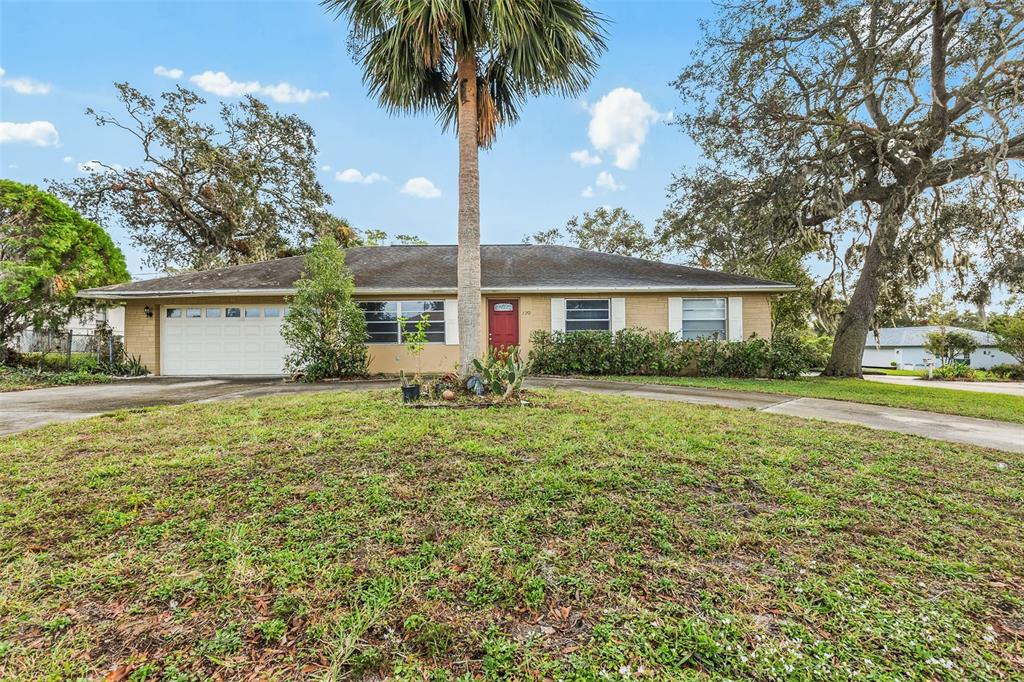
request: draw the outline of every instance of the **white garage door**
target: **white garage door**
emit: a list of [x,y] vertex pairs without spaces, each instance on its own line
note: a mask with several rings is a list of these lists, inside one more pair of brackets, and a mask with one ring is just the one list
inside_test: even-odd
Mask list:
[[161,306],[161,374],[168,375],[207,376],[212,375],[278,375],[284,373],[284,357],[288,349],[280,335],[281,320],[285,310],[283,305],[239,303],[215,306]]

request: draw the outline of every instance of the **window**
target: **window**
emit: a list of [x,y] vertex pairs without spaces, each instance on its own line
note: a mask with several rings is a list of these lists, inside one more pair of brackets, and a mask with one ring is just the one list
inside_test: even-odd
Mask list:
[[221,318],[221,308],[206,308],[206,318]]
[[445,337],[444,300],[431,301],[388,301],[358,302],[359,307],[363,310],[366,322],[369,343],[402,343],[401,332],[399,318],[405,318],[405,332],[410,333],[415,332],[417,323],[424,316],[428,322],[426,329],[427,341],[434,343],[444,343]]
[[237,318],[241,317],[241,309],[236,307],[230,307],[225,309],[225,317],[230,318]]
[[244,316],[247,318],[258,318],[260,315],[260,307],[246,307],[244,310]]
[[590,330],[599,331],[610,331],[610,308],[608,299],[566,299],[565,332]]
[[276,318],[280,316],[280,309],[276,307],[264,307],[264,318]]
[[175,319],[180,318],[182,314],[180,308],[166,308],[166,317]]
[[186,308],[185,318],[200,318],[202,315],[202,308]]
[[713,337],[723,340],[727,339],[726,328],[726,298],[683,298],[681,339],[686,340],[694,340],[702,338]]

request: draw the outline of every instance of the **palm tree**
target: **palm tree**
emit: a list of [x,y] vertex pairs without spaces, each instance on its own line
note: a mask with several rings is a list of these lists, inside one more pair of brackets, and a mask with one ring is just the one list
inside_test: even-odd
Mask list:
[[553,93],[568,97],[582,95],[605,47],[604,18],[577,0],[322,0],[322,5],[337,18],[346,17],[351,26],[349,48],[363,68],[366,87],[389,112],[435,112],[445,130],[457,130],[459,150],[458,273],[458,320],[461,372],[467,374],[480,350],[481,329],[479,171],[479,149],[491,147],[499,126],[512,124],[519,119],[519,110],[528,96]]

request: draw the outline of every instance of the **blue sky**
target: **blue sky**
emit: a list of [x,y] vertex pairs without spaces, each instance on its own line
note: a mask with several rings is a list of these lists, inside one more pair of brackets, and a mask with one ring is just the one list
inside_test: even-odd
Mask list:
[[[112,82],[125,80],[153,96],[179,82],[200,91],[211,103],[238,99],[214,93],[261,87],[264,99],[277,110],[298,114],[316,129],[322,182],[334,199],[332,210],[359,227],[419,235],[432,243],[455,243],[457,156],[454,136],[442,133],[431,117],[390,116],[365,94],[360,72],[346,51],[346,24],[329,19],[315,2],[4,2],[0,3],[0,65],[4,87],[0,88],[0,121],[42,124],[18,129],[25,141],[0,145],[2,176],[43,185],[48,178],[69,178],[81,172],[78,165],[93,159],[130,166],[138,161],[138,150],[123,132],[94,126],[82,111],[88,106],[118,113]],[[670,83],[685,63],[698,38],[697,19],[714,11],[710,2],[594,2],[610,20],[609,47],[588,93],[580,100],[541,98],[529,102],[518,125],[503,130],[493,149],[481,153],[482,237],[486,243],[518,242],[534,231],[563,225],[569,217],[603,204],[622,206],[650,224],[662,211],[671,174],[698,157],[692,143],[666,120],[679,101]],[[107,227],[125,251],[132,272],[146,272],[142,254],[116,225]],[[335,175],[357,169],[363,182],[342,182]],[[156,66],[182,71],[177,79],[155,75]],[[365,182],[372,172],[387,179]]]

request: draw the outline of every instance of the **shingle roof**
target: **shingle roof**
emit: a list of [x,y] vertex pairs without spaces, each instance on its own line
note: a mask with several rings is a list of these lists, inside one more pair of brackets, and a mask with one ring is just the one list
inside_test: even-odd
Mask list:
[[[481,250],[482,289],[487,290],[593,290],[629,288],[657,290],[693,290],[710,289],[782,291],[792,288],[789,284],[685,266],[597,252],[557,245],[482,245]],[[420,246],[355,247],[347,250],[346,263],[354,276],[357,291],[455,291],[457,246]],[[222,291],[235,292],[281,291],[292,289],[301,272],[304,257],[297,256],[263,262],[188,273],[86,290],[78,294],[91,297],[180,295]]]
[[[924,347],[927,335],[942,329],[939,325],[890,328],[879,328],[879,337],[877,341],[874,332],[868,332],[866,340],[866,346],[873,347]],[[996,346],[996,340],[993,335],[979,331],[955,327],[944,327],[948,331],[957,331],[970,334],[980,346]]]

